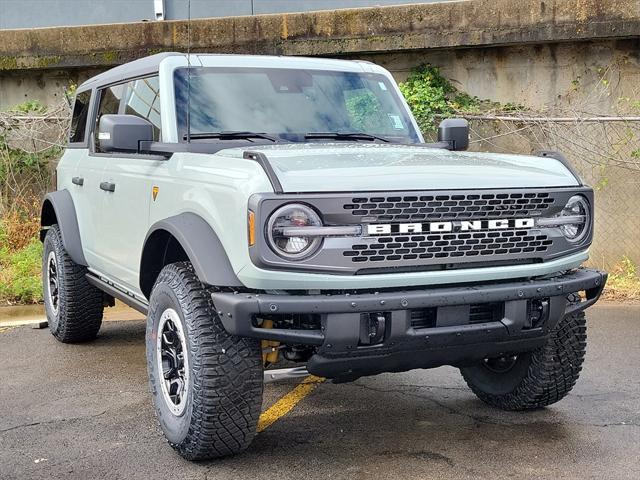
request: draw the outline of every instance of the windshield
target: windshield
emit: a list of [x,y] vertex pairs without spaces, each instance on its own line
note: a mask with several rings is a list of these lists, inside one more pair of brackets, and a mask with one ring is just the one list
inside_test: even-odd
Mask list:
[[[309,141],[316,133],[364,133],[402,143],[417,143],[419,139],[406,110],[397,95],[394,87],[385,76],[379,74],[290,69],[235,68],[191,68],[190,76],[186,67],[175,71],[175,90],[178,125],[180,138],[186,137],[188,122],[191,134],[205,139],[205,134],[225,132],[259,132],[287,141]],[[190,114],[187,122],[187,100],[190,96]],[[364,138],[352,136],[353,141]],[[340,136],[345,141],[349,136]]]

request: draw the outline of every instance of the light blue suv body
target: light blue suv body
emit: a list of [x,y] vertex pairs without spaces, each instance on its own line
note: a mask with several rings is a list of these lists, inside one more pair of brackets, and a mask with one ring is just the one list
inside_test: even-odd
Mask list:
[[[83,340],[97,335],[104,305],[119,299],[148,315],[148,355],[151,382],[163,428],[171,443],[189,458],[207,458],[244,449],[252,435],[244,433],[237,449],[191,453],[190,406],[193,385],[203,370],[190,368],[212,344],[210,368],[224,367],[229,344],[238,345],[237,374],[258,389],[254,371],[277,360],[280,352],[289,360],[307,363],[303,372],[345,381],[376,373],[451,365],[461,367],[467,381],[483,400],[504,408],[525,409],[555,402],[573,387],[584,353],[584,309],[596,302],[606,282],[606,273],[583,268],[593,236],[593,190],[584,184],[563,156],[553,152],[525,155],[468,152],[468,125],[461,119],[443,121],[437,143],[427,144],[389,71],[368,62],[323,59],[165,53],[128,63],[92,78],[77,88],[69,145],[57,167],[57,190],[45,196],[42,212],[45,302],[53,333],[62,341]],[[545,348],[553,343],[569,350],[573,362],[560,368],[565,379],[534,370],[554,365]],[[531,400],[519,385],[535,385],[545,396]],[[224,377],[232,391],[242,382]],[[193,311],[184,298],[200,299]],[[85,313],[77,309],[82,300],[91,304]],[[258,340],[262,341],[263,362],[259,362]],[[205,311],[206,321],[192,316]],[[210,337],[200,349],[196,343]]]

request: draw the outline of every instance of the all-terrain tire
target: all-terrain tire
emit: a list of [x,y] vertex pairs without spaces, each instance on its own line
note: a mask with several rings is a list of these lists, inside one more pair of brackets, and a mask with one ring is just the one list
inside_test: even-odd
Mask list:
[[[45,310],[50,331],[56,339],[64,343],[82,342],[92,340],[96,337],[101,326],[104,306],[104,297],[102,292],[88,282],[86,278],[87,268],[74,262],[68,254],[64,247],[60,230],[57,224],[49,228],[44,240],[42,268],[43,291]],[[51,280],[55,283],[50,285]]]
[[[180,455],[190,460],[205,460],[236,454],[246,449],[254,438],[261,409],[263,389],[263,368],[259,341],[228,334],[219,320],[208,291],[199,280],[190,263],[181,262],[164,266],[152,290],[147,321],[146,343],[149,378],[154,404],[161,427],[169,443]],[[185,378],[177,380],[186,393],[184,403],[175,401],[162,389],[165,379],[176,376],[175,371],[187,372]],[[172,329],[185,335],[177,356],[162,349],[176,344],[171,338],[163,338],[162,332],[171,333]],[[181,371],[172,361],[163,363],[158,358],[182,358]],[[167,327],[167,319],[181,324]],[[166,392],[172,391],[172,385],[165,383]]]
[[[508,371],[498,372],[491,370],[484,364],[460,369],[465,381],[478,398],[490,405],[505,410],[516,411],[542,408],[559,401],[569,393],[578,379],[584,359],[586,348],[586,323],[584,310],[566,316],[560,320],[551,332],[546,344],[535,351],[518,355],[516,361]],[[580,301],[576,294],[568,297],[570,303]]]

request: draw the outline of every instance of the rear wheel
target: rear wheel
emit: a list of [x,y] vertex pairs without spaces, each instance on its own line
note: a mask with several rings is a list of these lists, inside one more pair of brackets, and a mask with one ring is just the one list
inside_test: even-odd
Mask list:
[[[462,368],[461,372],[467,384],[476,395],[487,404],[505,410],[527,410],[540,408],[554,403],[565,397],[575,385],[581,371],[586,349],[586,324],[584,311],[568,315],[558,322],[545,345],[532,352],[487,359],[478,365]],[[572,295],[569,300],[573,302],[580,300]]]
[[208,291],[200,282],[189,263],[183,262],[166,266],[161,272],[152,291],[147,322],[146,346],[148,371],[154,404],[161,427],[171,446],[188,460],[210,459],[239,453],[248,447],[255,435],[262,402],[263,374],[260,346],[258,340],[236,337],[227,333],[218,318]]
[[103,293],[88,282],[86,278],[87,268],[74,262],[65,250],[58,225],[52,225],[45,236],[44,245],[42,270],[43,292],[46,316],[51,333],[61,342],[68,343],[87,341],[95,338],[100,328],[103,315]]

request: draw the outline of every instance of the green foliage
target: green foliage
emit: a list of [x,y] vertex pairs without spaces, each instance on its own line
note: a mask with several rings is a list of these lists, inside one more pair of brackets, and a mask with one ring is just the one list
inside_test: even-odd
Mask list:
[[0,303],[37,303],[42,301],[42,290],[40,276],[41,265],[42,245],[38,238],[32,238],[27,245],[16,251],[10,251],[5,225],[0,222]]
[[614,300],[636,300],[640,299],[640,277],[638,277],[638,269],[635,263],[629,257],[624,256],[621,260],[610,272],[605,291],[605,297]]
[[71,82],[67,87],[64,93],[67,101],[71,106],[77,90],[77,85],[75,82]]
[[346,109],[355,130],[366,132],[384,132],[386,128],[383,114],[380,113],[380,105],[378,100],[372,92],[366,89],[351,91],[346,101]]
[[29,153],[19,149],[15,149],[10,147],[3,136],[0,136],[0,185],[6,185],[10,174],[14,177],[28,177],[33,181],[48,184],[50,174],[48,167],[50,161],[56,159],[61,155],[62,149],[58,147],[51,147],[42,152],[36,153]]
[[29,100],[17,105],[13,107],[10,111],[24,113],[42,113],[46,111],[46,107],[42,105],[42,103],[37,100]]
[[479,98],[457,90],[447,79],[442,76],[438,68],[427,64],[413,69],[405,82],[400,83],[399,87],[423,132],[435,131],[438,117],[451,117],[459,112],[475,113],[479,111],[482,102]]

